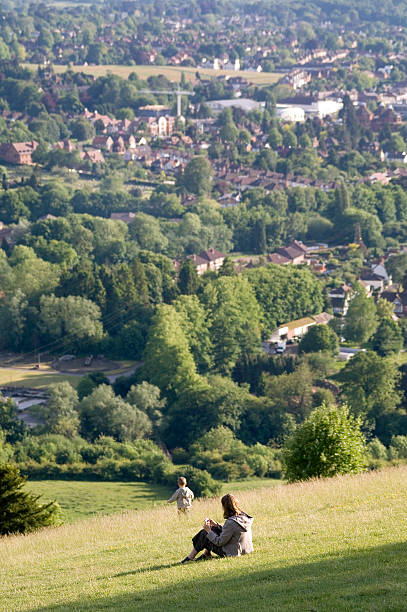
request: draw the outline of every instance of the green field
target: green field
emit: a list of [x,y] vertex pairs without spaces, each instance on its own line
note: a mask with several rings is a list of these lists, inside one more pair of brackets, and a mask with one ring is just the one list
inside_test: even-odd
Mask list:
[[194,504],[190,518],[178,520],[173,507],[158,507],[148,510],[94,518],[25,536],[3,538],[0,542],[0,610],[4,612],[35,612],[154,611],[162,610],[211,611],[344,612],[401,612],[406,610],[407,592],[407,545],[406,541],[407,467],[400,467],[365,474],[243,492],[239,496],[242,505],[255,519],[253,532],[255,553],[244,557],[181,565],[179,561],[190,551],[190,539],[206,516],[222,521],[219,499],[200,501]]
[[69,382],[73,387],[77,386],[82,376],[95,370],[102,370],[107,376],[112,374],[118,376],[123,376],[129,373],[139,362],[128,360],[123,360],[116,362],[105,362],[103,367],[98,366],[94,367],[90,366],[86,367],[83,365],[83,361],[74,369],[71,362],[67,362],[64,367],[71,373],[61,373],[49,366],[52,360],[47,363],[43,363],[40,370],[34,369],[34,363],[29,364],[25,363],[24,366],[14,367],[0,366],[0,387],[4,385],[39,388],[46,387],[52,384],[65,381]]
[[[278,81],[282,75],[277,73],[271,73],[248,71],[219,71],[211,69],[198,69],[194,67],[161,66],[149,65],[137,65],[131,66],[119,65],[75,66],[71,68],[74,72],[81,72],[93,75],[97,77],[105,75],[110,72],[119,76],[125,79],[134,71],[140,78],[144,80],[151,76],[156,76],[163,75],[172,81],[180,83],[182,72],[188,81],[196,81],[196,71],[202,76],[211,77],[225,76],[225,75],[242,77],[255,84],[260,85],[272,84]],[[56,73],[64,73],[67,69],[67,65],[54,65],[53,67]],[[37,70],[38,65],[34,64],[25,64],[26,67],[34,71]]]
[[54,383],[65,381],[69,382],[72,386],[76,387],[81,378],[79,376],[60,374],[54,371],[42,371],[25,369],[9,368],[0,367],[0,385],[7,385],[21,387],[26,387],[39,388],[46,387]]
[[62,508],[64,519],[69,522],[89,517],[93,515],[102,515],[111,514],[127,510],[141,510],[164,504],[173,492],[167,487],[138,482],[131,483],[121,482],[92,482],[53,480],[29,481],[27,485],[28,489],[37,495],[43,495],[42,502],[56,500]]
[[[43,496],[42,502],[56,500],[62,508],[64,520],[70,522],[96,515],[102,515],[111,514],[125,510],[140,510],[164,504],[174,490],[167,487],[139,482],[128,483],[124,482],[90,482],[55,480],[45,480],[43,481],[28,481],[27,486],[34,494]],[[251,490],[281,484],[282,481],[258,478],[241,481],[237,481],[223,484],[222,493],[226,492]]]

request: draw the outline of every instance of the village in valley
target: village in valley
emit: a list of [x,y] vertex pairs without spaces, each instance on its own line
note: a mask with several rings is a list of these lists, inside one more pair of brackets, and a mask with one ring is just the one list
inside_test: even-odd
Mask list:
[[406,610],[407,396],[407,2],[392,0],[84,0],[0,0],[0,612],[208,610],[361,612]]
[[[392,13],[375,6],[340,11],[319,0],[307,3],[306,18],[300,2],[247,4],[239,2],[147,3],[136,0],[113,2],[25,2],[6,0],[0,8],[0,383],[3,396],[0,427],[8,427],[2,450],[30,477],[143,480],[168,486],[179,464],[192,472],[198,493],[214,494],[220,481],[281,477],[284,473],[283,448],[286,440],[321,406],[349,410],[361,424],[371,469],[406,459],[407,237],[407,37],[402,6]],[[188,429],[180,441],[180,422]]]

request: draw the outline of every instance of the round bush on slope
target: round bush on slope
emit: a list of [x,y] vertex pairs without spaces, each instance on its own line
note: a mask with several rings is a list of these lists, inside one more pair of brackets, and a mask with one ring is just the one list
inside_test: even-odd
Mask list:
[[330,477],[338,474],[355,473],[362,472],[366,464],[366,443],[360,428],[361,423],[359,419],[351,415],[347,406],[338,407],[324,404],[314,410],[308,418],[301,424],[287,441],[283,449],[284,473],[286,478],[291,482],[308,479],[314,477]]

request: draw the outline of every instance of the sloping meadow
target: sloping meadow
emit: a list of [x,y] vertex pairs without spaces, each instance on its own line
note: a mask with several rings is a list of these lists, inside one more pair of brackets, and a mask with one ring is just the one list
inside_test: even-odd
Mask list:
[[180,565],[179,561],[191,550],[190,539],[206,516],[222,521],[219,499],[195,502],[190,517],[179,519],[173,507],[155,508],[149,511],[132,512],[88,520],[24,536],[0,539],[0,611],[32,611],[167,610],[251,610],[380,611],[405,610],[407,597],[407,466],[364,474],[242,492],[238,495],[243,508],[255,517],[253,532],[255,554],[233,559],[217,559]]

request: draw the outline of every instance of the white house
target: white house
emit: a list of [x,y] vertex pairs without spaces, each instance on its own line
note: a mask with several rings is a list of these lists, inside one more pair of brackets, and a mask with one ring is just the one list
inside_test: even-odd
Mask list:
[[277,113],[278,117],[283,121],[292,122],[305,122],[305,113],[304,109],[300,107],[291,106],[287,106],[280,104],[276,104]]

